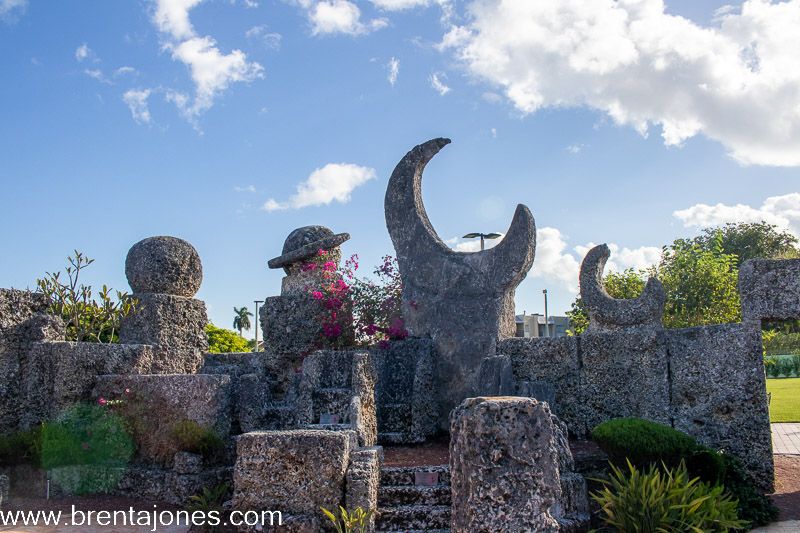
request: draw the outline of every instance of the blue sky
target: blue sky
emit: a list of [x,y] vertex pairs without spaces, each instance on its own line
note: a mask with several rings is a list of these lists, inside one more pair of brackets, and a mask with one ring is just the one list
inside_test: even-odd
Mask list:
[[0,0],[0,180],[3,192],[0,286],[29,287],[44,271],[61,269],[74,247],[97,259],[86,280],[127,289],[123,264],[128,247],[143,237],[168,234],[186,238],[198,249],[204,264],[204,282],[198,296],[207,302],[212,321],[229,328],[233,308],[279,293],[281,272],[268,270],[265,261],[279,254],[286,234],[300,225],[321,224],[353,235],[342,251],[360,254],[363,271],[392,249],[383,218],[383,194],[393,166],[414,145],[440,135],[454,140],[429,165],[424,183],[425,205],[438,234],[456,248],[470,245],[454,238],[472,231],[505,231],[518,202],[530,206],[540,232],[535,266],[517,291],[517,311],[542,312],[541,289],[549,288],[551,313],[565,312],[575,295],[577,266],[590,243],[612,243],[612,268],[641,267],[655,260],[662,245],[713,223],[765,219],[800,234],[800,66],[800,2],[753,1],[726,7],[724,2],[588,1],[310,0],[144,0],[132,2],[56,2]]

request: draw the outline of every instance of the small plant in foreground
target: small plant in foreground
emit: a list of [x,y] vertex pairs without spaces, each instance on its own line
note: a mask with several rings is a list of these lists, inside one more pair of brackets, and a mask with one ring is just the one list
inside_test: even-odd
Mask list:
[[652,465],[642,472],[628,461],[628,473],[611,464],[612,474],[610,480],[595,480],[604,484],[603,488],[590,496],[599,504],[601,518],[607,527],[622,533],[654,533],[681,532],[700,533],[725,532],[745,528],[748,522],[737,518],[737,502],[719,485],[711,486],[695,478],[690,479],[685,464],[681,463],[676,469],[662,468]]
[[49,312],[63,319],[66,327],[66,340],[72,341],[109,343],[118,341],[120,320],[135,310],[136,301],[125,292],[116,291],[116,301],[112,298],[110,289],[104,284],[98,294],[99,300],[94,299],[91,286],[80,283],[79,278],[82,271],[95,261],[75,249],[74,256],[68,257],[69,266],[65,267],[67,281],[62,281],[61,273],[47,273],[43,279],[37,279],[37,285],[40,291],[46,295],[50,302]]
[[366,533],[373,511],[364,511],[360,506],[350,512],[339,505],[339,516],[337,517],[334,513],[321,506],[321,510],[333,525],[338,533]]

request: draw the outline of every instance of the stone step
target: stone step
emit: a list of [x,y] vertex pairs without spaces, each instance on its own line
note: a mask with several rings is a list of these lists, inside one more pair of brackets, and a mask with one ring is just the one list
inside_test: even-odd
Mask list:
[[352,430],[353,428],[351,424],[309,424],[304,427],[307,429],[319,430],[338,431],[343,431]]
[[439,506],[444,505],[449,506],[451,503],[451,490],[449,485],[423,486],[384,486],[379,488],[378,503],[379,507],[389,507],[405,505],[426,505]]
[[450,469],[448,465],[440,465],[438,466],[397,467],[385,467],[381,468],[381,487],[392,486],[415,486],[415,472],[436,472],[439,474],[438,485],[450,485]]
[[426,531],[440,529],[446,529],[450,527],[451,506],[409,505],[379,508],[376,523],[376,529],[386,531],[400,531],[421,530]]

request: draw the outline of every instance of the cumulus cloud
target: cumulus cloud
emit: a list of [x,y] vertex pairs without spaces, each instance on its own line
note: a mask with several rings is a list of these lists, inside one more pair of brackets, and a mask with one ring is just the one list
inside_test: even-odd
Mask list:
[[123,95],[123,100],[128,106],[134,121],[140,124],[150,124],[151,118],[148,103],[148,99],[151,94],[151,90],[147,89],[133,89],[126,91]]
[[702,26],[682,17],[666,14],[663,0],[571,0],[563,2],[532,2],[528,0],[475,0],[468,5],[469,23],[449,29],[439,48],[453,50],[468,72],[498,88],[524,114],[548,107],[588,106],[608,114],[617,124],[631,126],[645,136],[653,126],[659,126],[665,145],[678,145],[699,133],[721,142],[735,159],[744,164],[800,166],[800,71],[797,67],[797,52],[800,48],[800,0],[773,3],[763,0],[747,0],[739,8],[718,11],[710,25]]
[[248,185],[246,186],[234,186],[234,191],[237,192],[255,193],[256,189],[254,185]]
[[[628,269],[643,270],[655,265],[660,261],[662,250],[660,247],[645,246],[637,248],[620,247],[619,245],[612,243],[607,243],[611,253],[605,267],[605,272],[621,272]],[[581,260],[596,244],[591,242],[584,245],[575,246],[575,251]]]
[[550,227],[537,228],[537,239],[535,259],[530,275],[535,278],[543,278],[560,285],[572,293],[578,293],[578,278],[579,262],[569,251],[565,237],[558,229]]
[[0,0],[0,20],[12,22],[16,19],[15,18],[24,12],[27,6],[28,2],[27,0]]
[[276,50],[280,48],[282,39],[282,34],[275,32],[270,32],[267,25],[258,25],[260,26],[255,26],[249,29],[245,32],[245,38],[258,41],[266,48]]
[[674,211],[673,216],[682,221],[685,227],[706,227],[723,225],[730,222],[734,223],[741,222],[749,223],[764,221],[789,231],[795,235],[800,237],[800,193],[789,193],[789,194],[769,197],[758,207],[742,204],[729,205],[720,203],[710,205],[701,203],[682,210]]
[[443,77],[446,77],[441,73],[432,73],[429,78],[429,81],[432,88],[442,96],[443,96],[450,92],[451,88],[445,84],[442,80]]
[[350,201],[353,190],[376,177],[375,169],[347,163],[330,163],[322,167],[314,170],[304,182],[300,183],[297,187],[296,193],[285,202],[280,202],[272,198],[268,199],[262,207],[267,211],[272,211],[288,209],[298,209],[311,206],[327,205],[335,201],[344,204]]
[[99,69],[85,69],[84,72],[86,75],[92,78],[101,83],[110,85],[114,83],[105,76],[103,72]]
[[172,58],[183,63],[188,67],[195,86],[194,98],[177,91],[167,92],[167,99],[176,104],[181,112],[189,121],[194,123],[198,115],[212,107],[214,100],[232,84],[238,82],[251,82],[264,76],[262,66],[256,62],[249,62],[245,53],[238,49],[226,54],[220,51],[213,37],[197,35],[190,21],[189,12],[203,0],[156,0],[156,6],[153,16],[153,21],[156,26],[168,39],[164,46],[171,54]]
[[387,65],[388,74],[387,78],[391,86],[394,86],[397,80],[399,73],[400,63],[398,59],[394,57],[392,57]]
[[306,10],[313,35],[342,34],[354,36],[366,34],[388,26],[388,21],[383,18],[375,18],[365,23],[361,21],[361,10],[355,3],[348,0],[322,0],[314,3],[309,0],[301,0],[300,3]]

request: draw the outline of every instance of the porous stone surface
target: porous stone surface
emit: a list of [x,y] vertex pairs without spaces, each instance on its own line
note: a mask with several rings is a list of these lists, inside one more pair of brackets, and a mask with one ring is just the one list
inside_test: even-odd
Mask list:
[[[378,505],[378,494],[380,483],[381,455],[382,450],[378,447],[360,448],[352,452],[349,466],[346,473],[345,494],[345,508],[353,510],[359,507],[366,511],[377,511]],[[368,531],[374,529],[375,517],[371,516]]]
[[179,422],[191,420],[202,426],[213,430],[223,439],[229,435],[231,426],[231,381],[228,375],[175,374],[171,375],[115,375],[99,376],[93,397],[111,400],[122,399],[137,419],[134,435],[138,448],[138,460],[147,463],[168,463],[177,450],[173,437],[175,425]]
[[373,349],[373,354],[378,376],[375,388],[379,439],[394,443],[407,443],[422,442],[437,431],[438,423],[438,404],[434,387],[434,355],[435,349],[431,340],[411,337],[403,340],[389,341],[386,347]]
[[476,390],[479,369],[482,358],[496,353],[496,343],[499,337],[514,335],[514,291],[532,265],[535,246],[535,226],[533,217],[527,207],[519,205],[504,239],[495,248],[475,253],[463,253],[452,250],[438,237],[429,220],[422,202],[421,180],[424,167],[450,140],[439,138],[419,145],[406,154],[393,171],[385,195],[385,215],[387,227],[396,251],[399,269],[403,282],[403,316],[412,335],[433,338],[437,351],[435,370],[439,405],[438,412],[440,428],[447,429],[449,411],[466,397],[473,396]]
[[793,319],[800,318],[800,259],[771,260],[767,259],[750,259],[740,266],[738,283],[744,320],[781,319]]
[[308,294],[267,297],[260,311],[260,318],[265,346],[269,355],[267,362],[269,374],[276,379],[276,389],[281,392],[287,391],[305,356],[317,349],[322,330],[319,320],[320,304]]
[[232,506],[236,510],[279,510],[288,515],[318,516],[321,505],[332,510],[343,503],[345,491],[345,478],[351,454],[351,438],[348,432],[313,430],[292,430],[288,431],[262,431],[243,434],[237,439],[237,457],[234,469],[234,490]]
[[336,424],[346,425],[355,430],[360,446],[371,446],[377,441],[377,430],[376,409],[374,395],[376,374],[371,355],[367,352],[353,351],[316,351],[304,360],[302,374],[296,406],[297,410],[297,418],[301,425],[322,424],[322,416],[331,415],[338,417]]
[[20,429],[21,414],[26,412],[22,383],[28,373],[28,352],[32,343],[44,340],[62,340],[64,336],[64,325],[60,318],[45,313],[49,303],[44,294],[12,289],[0,289],[0,434],[9,433]]
[[2,508],[3,503],[7,501],[9,496],[10,483],[8,476],[0,474],[0,508]]
[[133,296],[137,299],[136,311],[122,318],[119,335],[121,344],[148,344],[154,346],[153,361],[150,372],[158,374],[185,373],[196,373],[203,364],[204,360],[203,354],[208,350],[208,342],[205,330],[208,320],[204,302],[195,299],[165,294],[138,293]]
[[580,337],[582,364],[580,371],[580,401],[578,424],[570,424],[570,430],[581,436],[587,435],[599,424],[608,420],[621,417],[638,417],[669,425],[670,419],[667,347],[662,336],[654,328],[621,330],[613,333],[586,333]]
[[498,355],[484,358],[481,363],[478,384],[478,393],[482,396],[508,396],[515,395],[515,384],[512,367],[511,358],[506,355]]
[[173,471],[177,474],[198,474],[202,469],[203,457],[198,454],[181,451],[175,454],[173,458]]
[[605,290],[602,279],[605,264],[611,253],[606,244],[596,246],[589,251],[582,262],[579,279],[581,299],[589,315],[588,332],[613,331],[634,326],[647,326],[660,328],[666,296],[663,286],[657,278],[650,278],[640,296],[633,299],[617,299],[610,296]]
[[270,380],[266,372],[267,352],[259,352],[223,353],[204,353],[204,363],[199,373],[229,375],[231,379],[232,401],[233,409],[232,432],[236,434],[267,428],[264,418],[272,399],[271,393]]
[[90,401],[98,376],[110,374],[144,374],[149,372],[153,358],[152,346],[144,345],[74,342],[34,342],[27,354],[27,368],[22,380],[22,395],[26,408],[19,413],[21,427],[29,428],[56,417],[66,409],[77,403]]
[[[560,338],[511,338],[502,340],[498,347],[498,352],[510,356],[514,379],[520,389],[517,395],[524,396],[532,394],[536,399],[548,401],[552,412],[564,420],[573,432],[581,424],[580,419],[580,369],[582,364],[579,352],[579,337],[564,337]],[[543,389],[550,394],[537,393]]]
[[716,449],[723,449],[740,459],[764,492],[772,492],[774,473],[768,405],[766,394],[760,326],[751,324],[726,324],[722,325],[670,330],[667,339],[672,374],[672,409],[675,428],[696,437],[699,441]]
[[199,255],[193,246],[187,241],[172,236],[157,236],[141,240],[131,247],[126,257],[125,268],[126,276],[134,294],[145,293],[160,293],[191,298],[197,293],[202,281],[202,266]]
[[546,532],[559,532],[559,525],[551,509],[561,496],[561,487],[557,430],[547,405],[530,398],[512,397],[479,397],[467,399],[452,412],[450,455],[452,498],[452,515],[451,530],[455,533],[492,533],[529,531]]
[[349,240],[350,235],[346,233],[335,234],[328,227],[317,225],[312,225],[295,229],[287,237],[284,243],[281,256],[271,259],[268,263],[269,268],[283,268],[290,275],[290,265],[301,263],[316,256],[319,250],[329,250],[338,248],[341,244]]

